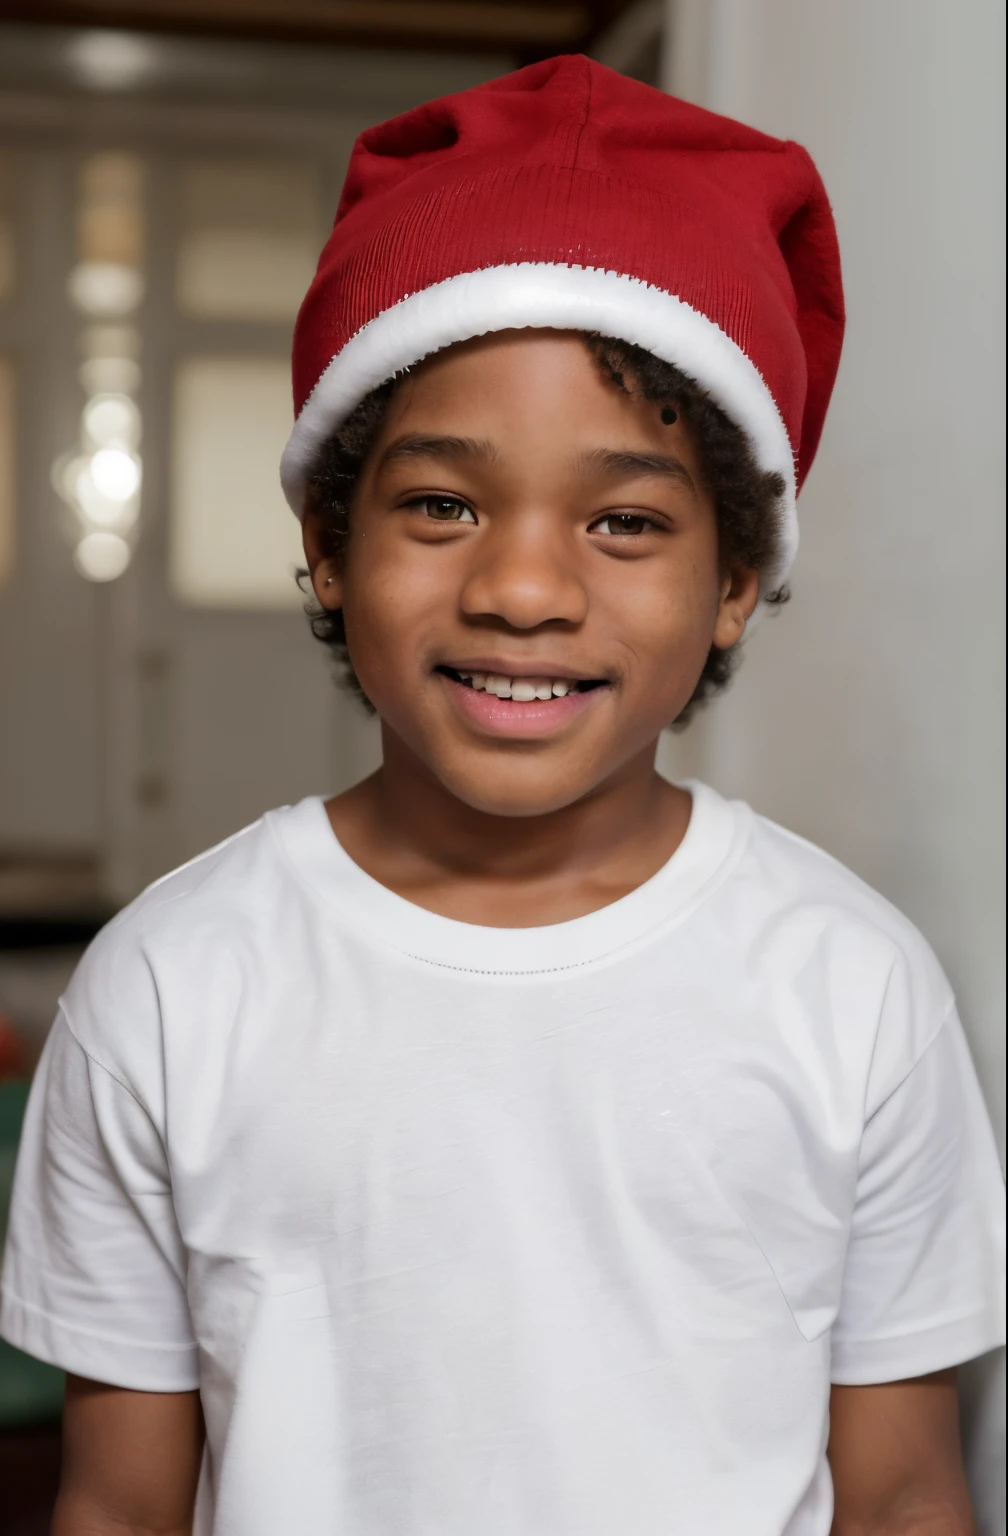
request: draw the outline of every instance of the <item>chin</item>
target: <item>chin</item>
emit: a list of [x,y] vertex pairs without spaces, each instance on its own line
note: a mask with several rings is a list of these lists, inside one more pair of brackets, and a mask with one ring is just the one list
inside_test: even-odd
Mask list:
[[574,776],[560,772],[549,772],[543,764],[518,765],[512,760],[488,770],[485,764],[476,769],[454,771],[446,765],[430,764],[431,769],[442,784],[455,798],[481,814],[504,817],[529,818],[553,814],[581,800],[597,786],[597,778],[583,773]]

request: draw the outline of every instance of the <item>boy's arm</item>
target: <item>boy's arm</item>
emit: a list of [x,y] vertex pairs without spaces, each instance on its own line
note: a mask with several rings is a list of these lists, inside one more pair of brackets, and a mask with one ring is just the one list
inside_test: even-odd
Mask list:
[[52,1536],[190,1536],[203,1446],[203,1425],[198,1392],[138,1392],[114,1387],[70,1375],[67,1380],[63,1430],[63,1460],[60,1489],[52,1526]]
[[962,1536],[973,1536],[974,1528],[961,1457],[955,1370],[945,1370],[915,1379],[865,1386],[832,1386],[828,1454],[834,1483],[835,1507],[832,1536]]
[[1004,1341],[1004,1180],[982,1094],[954,1006],[940,1002],[941,979],[929,985],[939,1001],[921,1000],[927,966],[893,969],[877,1034],[860,1141],[855,1202],[848,1234],[839,1308],[831,1330],[831,1430],[828,1450],[836,1492],[834,1536],[972,1536],[974,1529],[962,1465],[954,1366],[994,1349]]

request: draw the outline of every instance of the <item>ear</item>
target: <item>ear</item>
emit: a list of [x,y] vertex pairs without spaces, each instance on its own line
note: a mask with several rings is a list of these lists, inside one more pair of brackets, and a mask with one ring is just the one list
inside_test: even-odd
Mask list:
[[327,552],[327,543],[323,536],[322,518],[315,506],[309,503],[302,521],[303,545],[310,578],[315,596],[322,607],[328,610],[336,610],[342,606],[342,574],[338,560]]
[[722,650],[728,650],[742,638],[746,625],[756,606],[759,596],[759,577],[757,571],[745,566],[734,566],[722,578],[718,610],[712,640],[714,646]]

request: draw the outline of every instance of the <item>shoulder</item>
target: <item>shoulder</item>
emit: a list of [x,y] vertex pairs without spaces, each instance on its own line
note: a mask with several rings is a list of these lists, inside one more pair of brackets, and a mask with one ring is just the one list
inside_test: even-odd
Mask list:
[[886,1076],[886,1054],[893,1052],[892,1070],[897,1073],[905,1061],[916,1059],[933,1039],[953,1005],[952,989],[927,939],[895,905],[825,850],[740,804],[735,808],[747,831],[744,848],[719,897],[732,908],[732,930],[746,933],[745,947],[755,969],[770,972],[784,989],[821,1004],[834,1019],[856,1021],[860,1030],[871,1020],[877,1030],[876,1065]]
[[317,801],[272,812],[152,884],[102,928],[82,958],[61,1001],[61,1009],[75,1038],[88,1054],[128,1086],[151,1054],[161,1056],[161,1026],[166,1007],[182,1011],[213,986],[214,973],[233,972],[242,955],[267,951],[281,913],[297,903],[298,884],[277,833],[278,824],[291,817],[311,817]]
[[925,963],[932,954],[922,934],[902,911],[843,863],[821,847],[747,807],[751,829],[746,856],[768,890],[777,900],[797,909],[833,917],[866,932],[877,934],[881,940],[909,957]]

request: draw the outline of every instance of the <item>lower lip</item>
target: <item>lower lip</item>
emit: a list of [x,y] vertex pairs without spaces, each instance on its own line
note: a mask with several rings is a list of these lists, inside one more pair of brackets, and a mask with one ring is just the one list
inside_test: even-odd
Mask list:
[[460,683],[438,672],[453,701],[467,718],[494,735],[526,738],[545,737],[564,726],[591,706],[593,701],[606,691],[604,685],[588,691],[574,691],[562,697],[526,702],[515,702]]

